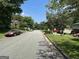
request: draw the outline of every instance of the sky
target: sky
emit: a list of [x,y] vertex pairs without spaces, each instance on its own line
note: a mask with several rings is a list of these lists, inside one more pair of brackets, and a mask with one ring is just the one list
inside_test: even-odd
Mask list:
[[28,0],[24,2],[24,5],[23,3],[21,7],[23,11],[22,14],[22,16],[31,16],[32,17],[34,21],[39,23],[45,20],[46,20],[46,9],[47,11],[46,5],[48,2],[48,0]]

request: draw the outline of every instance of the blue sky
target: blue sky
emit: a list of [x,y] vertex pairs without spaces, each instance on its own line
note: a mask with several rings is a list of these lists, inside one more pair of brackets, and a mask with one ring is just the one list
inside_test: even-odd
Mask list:
[[23,3],[21,7],[23,11],[22,15],[25,16],[31,16],[34,20],[36,22],[40,23],[42,21],[46,20],[46,7],[45,6],[48,2],[48,0],[29,0],[25,1],[24,5]]

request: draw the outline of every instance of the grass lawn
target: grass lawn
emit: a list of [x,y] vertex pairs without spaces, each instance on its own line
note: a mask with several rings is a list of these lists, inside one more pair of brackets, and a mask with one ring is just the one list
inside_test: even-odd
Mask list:
[[4,37],[4,33],[0,33],[0,41],[1,39],[2,38]]
[[70,58],[71,59],[79,59],[79,38],[74,38],[73,36],[67,35],[61,35],[63,36],[59,35],[48,34],[45,36],[49,36],[47,37],[49,38],[51,42],[55,42],[62,50],[63,52],[67,54]]

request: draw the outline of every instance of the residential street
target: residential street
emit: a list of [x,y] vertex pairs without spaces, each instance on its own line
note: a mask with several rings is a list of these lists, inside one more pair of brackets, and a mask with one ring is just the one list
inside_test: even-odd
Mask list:
[[[9,59],[41,59],[36,56],[39,54],[39,51],[40,49],[43,49],[43,50],[47,48],[42,46],[42,47],[39,47],[40,46],[40,42],[41,44],[46,43],[47,44],[46,42],[44,42],[45,40],[43,36],[43,33],[40,31],[39,30],[36,30],[31,32],[26,32],[18,36],[15,36],[15,37],[9,37],[9,38],[6,38],[3,41],[0,41],[0,56],[9,56]],[[42,59],[42,58],[41,58]],[[47,59],[48,59],[48,58]],[[62,59],[62,58],[61,59]]]

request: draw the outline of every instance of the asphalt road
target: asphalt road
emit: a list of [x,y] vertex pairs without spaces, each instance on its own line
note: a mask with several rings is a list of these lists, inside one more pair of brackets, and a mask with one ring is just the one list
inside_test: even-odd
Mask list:
[[44,36],[44,35],[41,31],[37,30],[30,32],[26,32],[18,36],[12,37],[6,38],[8,37],[4,38],[2,39],[4,40],[0,41],[0,59],[9,59],[4,57],[6,56],[8,56],[9,58],[10,59],[64,59],[62,55],[58,52],[56,48],[52,45],[51,48],[50,48],[48,43]]
[[38,42],[43,40],[44,39],[43,36],[42,32],[37,30],[36,31],[30,32],[26,32],[18,36],[7,38],[3,39],[5,40],[0,41],[0,56],[9,56],[9,59],[36,59],[36,55],[38,48],[37,50],[38,46]]

